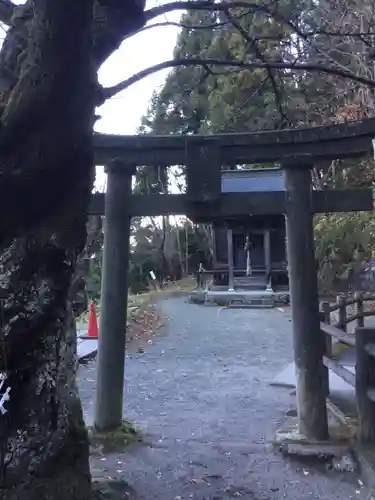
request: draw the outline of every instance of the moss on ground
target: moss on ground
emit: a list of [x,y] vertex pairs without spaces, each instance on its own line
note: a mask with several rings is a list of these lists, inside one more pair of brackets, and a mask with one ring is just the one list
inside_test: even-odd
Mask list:
[[336,342],[332,347],[332,353],[335,358],[340,358],[343,354],[345,350],[349,348],[346,344],[340,342]]
[[119,427],[115,429],[106,431],[98,431],[93,428],[88,429],[92,453],[108,453],[121,452],[128,446],[137,442],[142,442],[142,437],[140,432],[136,430],[131,422],[127,421],[123,421]]
[[140,309],[147,307],[151,303],[153,303],[156,299],[161,298],[167,298],[177,296],[181,293],[185,293],[190,292],[196,287],[196,282],[195,278],[189,277],[168,285],[162,289],[154,290],[136,295],[129,295],[128,302],[129,307],[137,307]]
[[[136,295],[130,294],[128,298],[128,320],[130,323],[138,321],[145,311],[159,298],[167,298],[177,296],[182,293],[184,294],[193,290],[196,284],[195,278],[189,277],[176,282],[177,283],[172,283],[162,289],[154,290]],[[86,329],[89,315],[89,311],[86,311],[77,318],[76,317],[77,327],[82,329]],[[97,318],[99,321],[100,313],[100,301],[96,305],[96,310]]]
[[120,480],[116,480],[108,479],[104,478],[103,480],[99,480],[93,481],[92,490],[92,500],[120,500],[126,498],[129,500],[137,498],[136,497],[134,490],[130,487],[126,481]]

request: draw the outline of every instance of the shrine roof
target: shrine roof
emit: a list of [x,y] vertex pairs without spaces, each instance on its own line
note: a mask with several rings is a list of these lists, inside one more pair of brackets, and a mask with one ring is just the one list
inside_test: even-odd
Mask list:
[[278,168],[266,168],[262,169],[254,169],[232,170],[223,171],[221,179],[221,189],[223,193],[231,193],[262,192],[277,192],[284,191],[284,175],[282,170]]

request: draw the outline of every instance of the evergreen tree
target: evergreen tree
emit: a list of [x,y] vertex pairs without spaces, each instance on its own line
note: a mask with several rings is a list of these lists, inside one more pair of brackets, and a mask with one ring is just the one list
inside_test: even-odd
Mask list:
[[[236,132],[283,128],[298,125],[306,121],[307,102],[301,80],[289,71],[266,69],[226,69],[211,64],[210,68],[202,66],[176,67],[170,72],[161,91],[154,94],[147,114],[142,120],[141,133],[158,133]],[[298,45],[295,33],[289,23],[300,24],[307,4],[303,0],[293,2],[293,6],[286,0],[278,3],[277,15],[272,17],[262,10],[251,12],[247,9],[231,9],[230,14],[201,11],[189,11],[181,17],[182,28],[174,52],[174,58],[180,60],[193,58],[226,60],[289,63],[295,58]],[[306,50],[301,48],[299,58],[306,56]]]
[[[201,66],[180,66],[170,72],[163,87],[160,92],[154,94],[147,114],[142,120],[140,133],[156,133],[161,134],[195,132],[199,131],[208,114],[207,106],[210,88],[207,82],[207,70]],[[195,57],[206,58],[210,57],[210,48],[212,39],[215,35],[218,17],[216,12],[204,11],[189,11],[181,16],[182,29],[177,41],[174,51],[174,58],[178,60]]]

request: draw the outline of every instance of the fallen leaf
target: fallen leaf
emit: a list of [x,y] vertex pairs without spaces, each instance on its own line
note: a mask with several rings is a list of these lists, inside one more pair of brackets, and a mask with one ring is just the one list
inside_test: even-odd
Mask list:
[[209,483],[203,479],[192,478],[189,482],[192,484],[199,485],[204,484],[209,484],[207,485],[211,484]]
[[215,479],[217,480],[222,478],[223,477],[219,474],[208,474],[204,476],[208,479]]

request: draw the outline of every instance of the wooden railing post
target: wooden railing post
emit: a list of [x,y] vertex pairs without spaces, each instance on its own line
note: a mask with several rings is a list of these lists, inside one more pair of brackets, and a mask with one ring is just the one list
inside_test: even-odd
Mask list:
[[228,291],[233,292],[234,290],[234,265],[233,244],[233,232],[231,228],[227,228],[227,241],[228,263]]
[[356,323],[357,327],[363,327],[364,325],[364,306],[363,297],[361,293],[356,291],[355,295],[356,305],[356,313],[358,317],[357,318]]
[[[359,438],[361,442],[375,444],[375,406],[373,393],[375,388],[375,358],[369,353],[371,345],[375,348],[375,328],[361,327],[356,327],[356,393],[359,422]],[[372,396],[371,400],[369,396]]]
[[[323,322],[327,324],[331,324],[331,318],[330,305],[328,301],[321,302],[321,314]],[[324,355],[328,357],[332,357],[332,337],[329,335],[325,335],[325,350]],[[329,370],[325,366],[323,383],[325,387],[326,395],[328,398],[329,394]]]
[[347,315],[346,304],[346,300],[344,297],[338,296],[336,300],[337,303],[339,307],[338,311],[339,317],[338,323],[337,327],[346,332],[347,330]]
[[210,275],[206,273],[204,275],[202,286],[203,287],[205,292],[208,292],[209,290],[209,283]]

